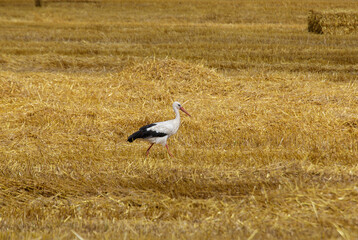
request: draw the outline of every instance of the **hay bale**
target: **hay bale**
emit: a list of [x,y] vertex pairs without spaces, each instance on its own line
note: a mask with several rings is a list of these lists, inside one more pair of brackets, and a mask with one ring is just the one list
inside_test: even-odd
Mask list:
[[101,0],[35,0],[35,5],[36,7],[40,7],[48,4],[49,3],[90,3],[99,4],[103,1]]
[[35,6],[37,7],[41,7],[42,5],[42,0],[35,0]]
[[346,11],[330,11],[320,12],[311,10],[308,17],[308,31],[311,32],[321,34],[347,34],[358,33],[358,12]]

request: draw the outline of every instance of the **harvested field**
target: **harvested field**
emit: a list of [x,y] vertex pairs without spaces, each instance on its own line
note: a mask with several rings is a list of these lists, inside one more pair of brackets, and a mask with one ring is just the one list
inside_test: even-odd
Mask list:
[[[353,12],[358,9],[356,1],[283,1],[224,1],[218,5],[217,1],[105,1],[99,6],[91,4],[73,5],[67,2],[36,8],[32,1],[0,1],[0,237],[6,239],[358,239],[358,43],[354,35],[316,35],[307,32],[307,13],[310,8],[319,9],[345,7]],[[127,143],[127,137],[144,124],[173,118],[172,102],[176,100],[181,101],[193,117],[182,116],[181,129],[168,141],[175,158],[169,158],[165,149],[159,145],[153,147],[149,156],[145,158],[146,142]]]

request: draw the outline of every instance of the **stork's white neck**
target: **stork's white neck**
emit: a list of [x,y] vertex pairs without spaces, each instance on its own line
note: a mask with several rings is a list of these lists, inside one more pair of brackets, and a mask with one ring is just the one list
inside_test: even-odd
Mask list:
[[180,116],[179,109],[173,106],[173,109],[175,113],[175,119],[174,119],[167,121],[166,121],[170,126],[171,131],[167,134],[170,136],[174,134],[178,131],[180,124]]
[[173,110],[174,108],[175,116],[175,121],[176,119],[179,123],[180,121],[180,114],[178,109],[174,107]]

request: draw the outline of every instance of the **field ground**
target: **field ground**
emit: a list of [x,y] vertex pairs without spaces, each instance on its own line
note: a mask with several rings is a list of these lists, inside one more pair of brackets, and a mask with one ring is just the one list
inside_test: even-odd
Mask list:
[[[0,239],[358,239],[358,35],[315,35],[307,32],[307,16],[310,9],[344,8],[358,10],[357,1],[307,1],[291,0],[217,1],[169,0],[104,2],[100,4],[54,3],[35,9],[33,1],[0,1]],[[153,146],[149,157],[145,158],[146,142],[127,143],[125,138],[144,124],[173,118],[171,105],[174,100],[186,102],[185,107],[193,117],[182,116],[182,125],[178,133],[168,141],[175,158],[169,158],[163,146]]]

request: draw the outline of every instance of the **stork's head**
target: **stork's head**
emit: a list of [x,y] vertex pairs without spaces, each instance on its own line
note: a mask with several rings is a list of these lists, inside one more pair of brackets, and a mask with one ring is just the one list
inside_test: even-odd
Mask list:
[[174,102],[173,104],[173,108],[176,109],[178,109],[182,111],[187,114],[187,115],[191,117],[191,115],[183,108],[179,102]]

